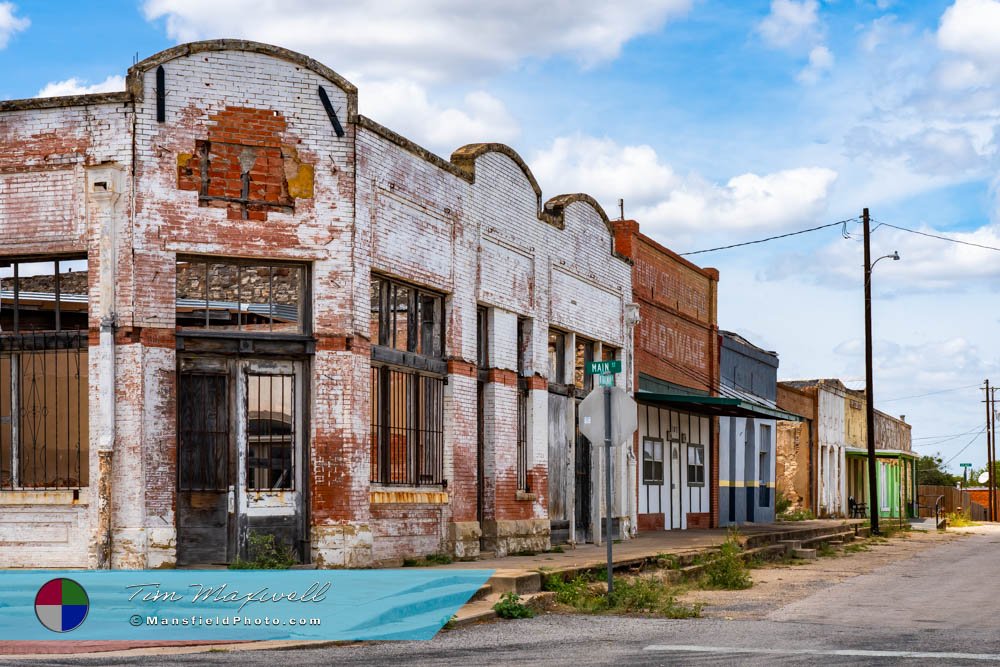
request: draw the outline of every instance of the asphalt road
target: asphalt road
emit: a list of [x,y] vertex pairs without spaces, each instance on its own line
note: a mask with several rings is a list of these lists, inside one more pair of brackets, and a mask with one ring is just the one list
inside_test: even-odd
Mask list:
[[946,543],[827,588],[771,612],[761,620],[692,619],[688,620],[552,615],[527,620],[499,622],[446,632],[429,642],[383,643],[304,650],[215,653],[160,657],[84,659],[64,656],[30,664],[87,665],[157,664],[162,665],[239,664],[244,667],[286,665],[527,665],[800,664],[980,664],[985,661],[1000,661],[1000,567],[1000,531]]

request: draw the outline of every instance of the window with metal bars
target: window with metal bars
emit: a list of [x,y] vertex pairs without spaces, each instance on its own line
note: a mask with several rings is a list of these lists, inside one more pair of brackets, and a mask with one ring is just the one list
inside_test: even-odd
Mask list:
[[528,343],[528,322],[526,318],[518,318],[517,325],[517,369],[518,373],[517,396],[517,446],[516,457],[517,479],[517,489],[526,492],[530,492],[528,480],[528,393],[527,380],[525,376],[526,362],[530,353]]
[[371,482],[389,485],[443,485],[444,418],[443,413],[444,378],[377,364],[373,364],[371,370]]
[[87,261],[81,257],[62,257],[52,259],[0,260],[0,489],[77,489],[88,485],[89,455],[87,316],[88,312]]
[[247,486],[250,491],[289,490],[294,489],[294,458],[295,416],[294,375],[275,375],[249,374],[248,379],[248,423]]

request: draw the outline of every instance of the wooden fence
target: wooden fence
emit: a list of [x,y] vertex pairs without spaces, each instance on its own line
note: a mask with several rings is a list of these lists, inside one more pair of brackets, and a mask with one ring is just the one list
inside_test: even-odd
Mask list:
[[920,517],[933,517],[935,504],[939,497],[943,495],[942,506],[944,512],[953,512],[963,510],[968,510],[973,521],[986,521],[988,516],[987,507],[972,501],[968,492],[952,486],[926,485],[919,485],[918,490],[919,513]]

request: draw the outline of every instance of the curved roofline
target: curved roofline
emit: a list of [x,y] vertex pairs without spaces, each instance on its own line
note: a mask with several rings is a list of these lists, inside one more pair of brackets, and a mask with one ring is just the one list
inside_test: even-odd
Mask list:
[[137,102],[143,100],[143,88],[140,75],[154,68],[175,59],[199,53],[230,51],[240,51],[264,54],[302,66],[335,84],[348,95],[348,118],[357,114],[357,87],[352,83],[330,68],[316,60],[305,55],[282,47],[248,40],[230,39],[216,39],[180,44],[157,53],[133,65],[128,71],[126,89]]
[[502,143],[476,143],[463,146],[452,153],[450,160],[471,182],[475,183],[475,162],[486,153],[497,153],[507,156],[519,167],[527,179],[536,196],[537,215],[540,220],[559,229],[565,229],[565,210],[570,204],[578,202],[588,204],[597,212],[607,229],[612,241],[610,249],[611,254],[628,263],[632,263],[631,259],[616,251],[613,242],[615,236],[614,227],[602,206],[591,196],[584,193],[562,194],[551,198],[542,204],[542,191],[531,170],[521,156],[511,147]]

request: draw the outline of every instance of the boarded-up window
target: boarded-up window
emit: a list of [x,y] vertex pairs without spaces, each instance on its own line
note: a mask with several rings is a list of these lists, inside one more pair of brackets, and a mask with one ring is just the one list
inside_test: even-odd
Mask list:
[[178,471],[179,491],[227,491],[229,484],[229,431],[230,427],[227,386],[228,376],[220,374],[196,373],[181,373],[178,395]]

